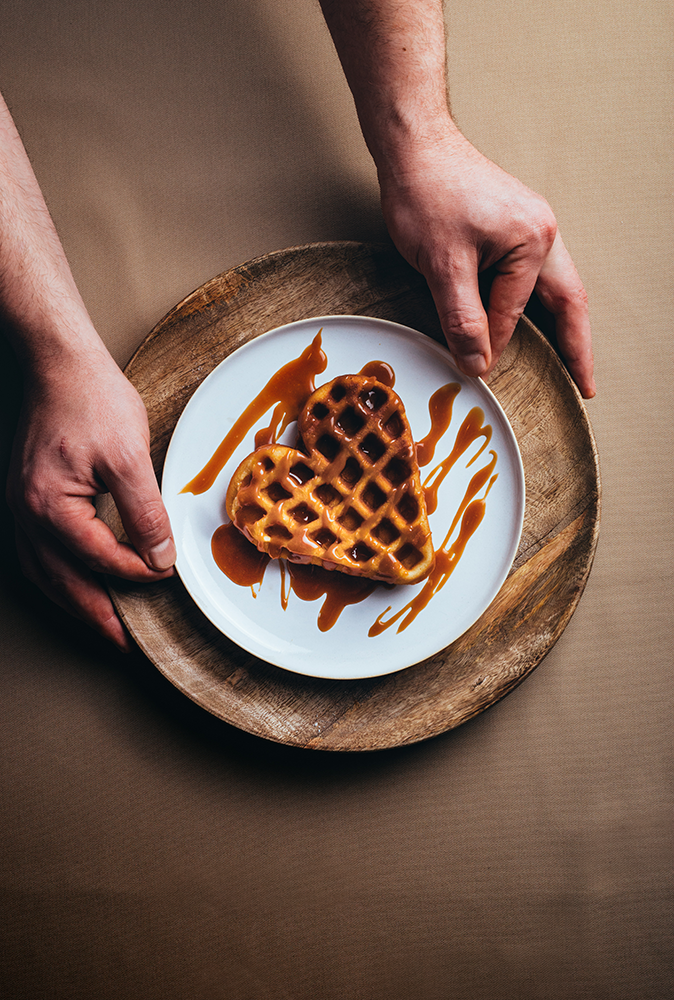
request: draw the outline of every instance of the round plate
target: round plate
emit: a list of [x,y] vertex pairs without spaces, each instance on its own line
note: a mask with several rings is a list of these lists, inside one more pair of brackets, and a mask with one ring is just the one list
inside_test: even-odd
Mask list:
[[[592,564],[599,528],[599,479],[597,451],[584,405],[548,340],[524,317],[489,380],[489,387],[507,415],[518,442],[526,477],[526,501],[521,539],[507,579],[487,609],[457,640],[410,668],[368,679],[339,680],[311,677],[280,668],[246,651],[216,628],[196,605],[178,575],[150,586],[114,579],[107,582],[116,608],[140,648],[175,687],[212,714],[249,733],[296,747],[343,751],[377,750],[417,742],[458,726],[504,697],[537,666],[565,629],[582,594]],[[147,406],[153,462],[159,476],[178,419],[202,381],[231,353],[282,325],[321,315],[372,315],[421,331],[429,340],[444,343],[435,307],[425,282],[391,247],[356,243],[327,243],[293,248],[255,259],[211,279],[176,306],[147,337],[124,370]],[[99,514],[121,538],[124,530],[110,496],[99,497]],[[404,401],[403,372],[399,365],[397,375]]]
[[[414,329],[376,318],[352,316],[322,316],[299,321],[270,331],[232,353],[204,380],[181,415],[169,446],[163,473],[162,494],[171,520],[178,552],[177,569],[190,595],[212,623],[244,649],[280,667],[306,675],[343,680],[379,676],[405,668],[438,652],[465,632],[488,607],[508,575],[520,538],[524,508],[524,476],[517,441],[498,401],[482,381],[464,377],[453,364],[447,350]],[[459,428],[472,408],[479,407],[493,432],[487,447],[479,437],[456,462],[438,492],[438,507],[429,519],[436,547],[444,540],[474,474],[494,461],[495,479],[487,497],[485,515],[449,580],[408,627],[398,631],[396,625],[371,638],[367,633],[380,614],[400,612],[425,586],[378,587],[364,602],[346,607],[331,630],[319,631],[318,617],[321,601],[305,602],[291,593],[285,611],[281,602],[282,580],[278,560],[269,564],[259,591],[233,584],[218,567],[210,550],[213,533],[227,518],[223,503],[229,481],[241,461],[254,449],[255,432],[269,425],[271,406],[241,442],[211,488],[202,494],[182,493],[182,489],[208,461],[236,420],[279,368],[305,350],[320,331],[328,368],[316,380],[317,386],[343,374],[359,372],[366,363],[375,360],[387,362],[396,374],[395,388],[404,403],[414,440],[419,440],[430,431],[429,398],[445,383],[459,383],[460,389],[453,406],[451,424],[436,448],[434,460],[422,472],[422,478],[452,451]],[[295,445],[294,424],[282,439],[285,444]]]

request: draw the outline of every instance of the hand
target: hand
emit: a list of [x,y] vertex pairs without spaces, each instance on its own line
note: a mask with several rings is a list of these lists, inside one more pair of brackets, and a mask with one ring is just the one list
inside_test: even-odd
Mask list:
[[[393,171],[379,166],[383,213],[392,239],[405,259],[425,276],[436,305],[448,345],[462,371],[471,376],[485,375],[492,370],[509,340],[534,288],[545,307],[556,317],[556,337],[563,357],[584,398],[595,394],[587,298],[582,283],[557,230],[556,221],[547,202],[480,154],[455,128],[447,136],[422,144],[411,144],[403,164],[398,160]],[[478,273],[492,266],[496,272],[485,313],[478,290]]]
[[[130,643],[98,574],[107,573],[142,583],[171,576],[176,551],[150,459],[147,416],[139,395],[103,349],[92,356],[61,362],[45,376],[27,376],[22,412],[11,461],[6,495],[17,521],[17,547],[24,574],[61,607],[93,626],[125,651]],[[134,547],[118,542],[111,530],[95,515],[94,496],[109,490],[115,500],[126,531]]]

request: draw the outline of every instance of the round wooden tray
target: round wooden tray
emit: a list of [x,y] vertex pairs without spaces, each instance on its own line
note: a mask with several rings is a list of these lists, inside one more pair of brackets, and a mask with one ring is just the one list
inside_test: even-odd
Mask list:
[[[205,709],[234,726],[267,739],[305,748],[346,751],[384,749],[427,739],[464,722],[506,695],[534,669],[564,630],[580,598],[592,564],[599,528],[599,476],[596,446],[583,402],[547,339],[524,317],[488,383],[508,416],[518,440],[525,469],[527,499],[522,538],[510,575],[492,605],[464,635],[439,653],[404,671],[368,680],[328,681],[294,674],[257,659],[227,639],[200,612],[177,577],[149,587],[109,580],[113,600],[129,631],[146,654],[174,685]],[[140,393],[148,409],[155,469],[160,476],[166,450],[178,417],[198,385],[224,357],[248,341],[279,325],[316,315],[355,314],[375,316],[405,324],[443,342],[438,318],[424,280],[389,247],[352,243],[313,244],[268,255],[221,274],[192,293],[158,324],[130,361],[125,372]],[[99,513],[121,538],[124,532],[112,500],[102,497]]]

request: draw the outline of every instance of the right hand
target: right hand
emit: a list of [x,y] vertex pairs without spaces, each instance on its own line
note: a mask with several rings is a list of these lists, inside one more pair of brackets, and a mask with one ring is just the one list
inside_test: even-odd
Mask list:
[[[402,255],[427,278],[448,344],[461,370],[472,377],[490,373],[507,344],[534,288],[545,307],[555,316],[557,338],[563,359],[584,397],[593,397],[595,389],[587,297],[577,272],[557,230],[556,221],[547,202],[483,156],[451,124],[440,138],[410,144],[392,167],[379,165],[383,211],[391,237]],[[491,266],[496,272],[485,311],[480,298],[478,274]]]
[[[61,607],[85,621],[126,652],[131,646],[99,574],[109,574],[140,583],[164,579],[174,573],[175,545],[150,458],[147,414],[139,395],[105,351],[83,358],[62,360],[45,374],[28,373],[24,389],[24,400],[9,471],[7,497],[16,520],[18,554],[24,574]],[[131,544],[119,543],[110,528],[96,516],[94,497],[109,490],[115,501]]]

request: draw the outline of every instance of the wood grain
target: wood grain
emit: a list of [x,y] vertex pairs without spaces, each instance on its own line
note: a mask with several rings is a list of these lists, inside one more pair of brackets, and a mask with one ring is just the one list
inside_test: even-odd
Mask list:
[[[519,443],[525,470],[527,501],[521,542],[507,582],[482,617],[456,642],[413,668],[370,680],[330,681],[293,674],[257,659],[228,640],[200,612],[177,578],[148,587],[110,580],[112,598],[129,631],[153,663],[187,696],[226,722],[267,739],[307,748],[344,751],[384,749],[426,739],[463,723],[507,694],[535,668],[564,630],[582,594],[594,557],[599,527],[599,468],[594,438],[582,400],[548,341],[525,317],[488,383],[508,415]],[[199,384],[223,358],[244,343],[279,325],[317,315],[356,314],[375,316],[412,326],[443,343],[438,318],[424,280],[389,247],[350,243],[314,244],[267,255],[213,278],[173,309],[152,331],[127,366],[126,373],[145,401],[150,422],[153,462],[159,476],[176,419]],[[98,510],[121,538],[123,532],[113,501],[104,496]]]

